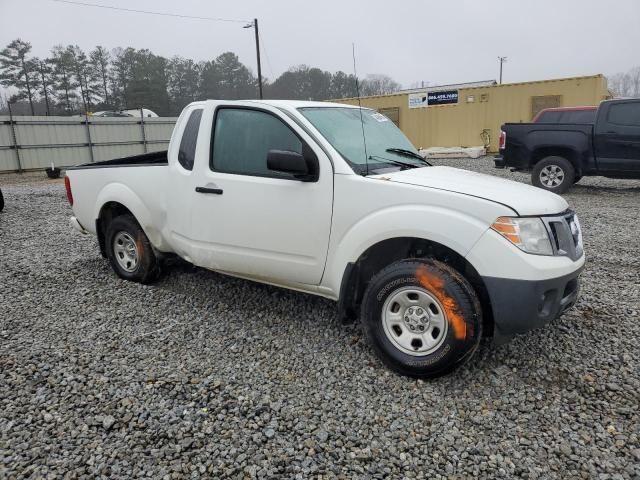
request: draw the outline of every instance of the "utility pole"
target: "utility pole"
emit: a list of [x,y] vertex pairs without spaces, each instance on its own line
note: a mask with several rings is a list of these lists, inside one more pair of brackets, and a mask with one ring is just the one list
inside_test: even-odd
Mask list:
[[507,57],[506,56],[502,57],[503,56],[498,56],[499,61],[500,65],[499,72],[499,84],[502,84],[503,70],[503,63],[507,61]]
[[258,19],[254,18],[253,22],[246,25],[242,28],[253,28],[255,35],[256,50],[257,62],[258,80],[259,92],[259,98],[263,100],[263,90],[261,69],[260,48]]

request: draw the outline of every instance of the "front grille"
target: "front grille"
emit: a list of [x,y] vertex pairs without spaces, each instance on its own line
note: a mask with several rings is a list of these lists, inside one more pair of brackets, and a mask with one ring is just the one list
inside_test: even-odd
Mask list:
[[577,217],[573,211],[568,211],[563,214],[555,216],[541,217],[548,230],[553,244],[554,255],[561,256],[567,256],[575,261],[583,255],[582,235],[581,228]]

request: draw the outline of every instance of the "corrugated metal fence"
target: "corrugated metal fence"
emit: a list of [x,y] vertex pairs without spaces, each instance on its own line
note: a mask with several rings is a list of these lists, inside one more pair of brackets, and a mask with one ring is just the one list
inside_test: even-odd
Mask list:
[[0,116],[0,172],[43,169],[53,164],[57,167],[64,167],[167,149],[168,143],[177,117],[146,118],[124,117],[90,117],[34,116]]

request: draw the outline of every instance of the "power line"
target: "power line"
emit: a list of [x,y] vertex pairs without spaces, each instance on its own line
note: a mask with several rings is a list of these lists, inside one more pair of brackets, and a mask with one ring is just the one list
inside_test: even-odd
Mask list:
[[52,0],[50,1],[61,3],[82,6],[99,8],[122,11],[134,13],[148,14],[152,15],[174,17],[189,19],[238,23],[246,23],[250,20],[231,19],[212,17],[195,16],[161,12],[133,9],[118,7],[96,4],[80,2],[68,0]]

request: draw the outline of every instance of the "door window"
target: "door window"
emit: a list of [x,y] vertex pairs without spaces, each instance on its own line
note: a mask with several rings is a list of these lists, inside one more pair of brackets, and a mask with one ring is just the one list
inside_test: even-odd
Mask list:
[[220,172],[258,176],[265,176],[281,178],[294,178],[290,175],[267,169],[267,155],[270,150],[283,150],[303,154],[303,144],[296,134],[284,123],[274,115],[259,110],[232,108],[220,108],[216,114],[211,163],[211,169]]
[[628,103],[611,104],[607,117],[608,122],[613,124],[631,126],[640,127],[640,102],[632,102]]
[[182,167],[188,170],[192,170],[194,163],[196,146],[202,113],[202,109],[196,109],[191,112],[184,130],[180,144],[178,155],[178,161]]

